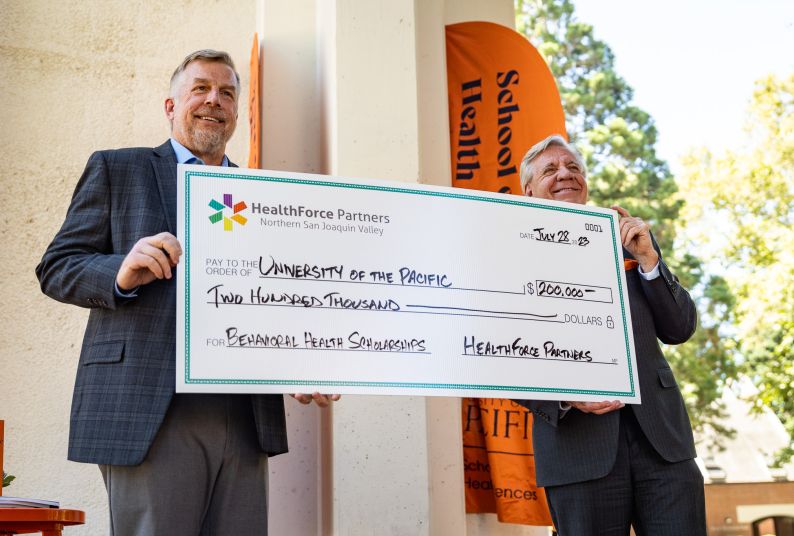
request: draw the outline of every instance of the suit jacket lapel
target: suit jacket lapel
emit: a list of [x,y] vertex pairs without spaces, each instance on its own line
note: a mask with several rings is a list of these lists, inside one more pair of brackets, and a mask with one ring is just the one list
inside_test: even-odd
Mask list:
[[176,156],[169,140],[153,150],[155,156],[151,159],[160,195],[163,210],[166,215],[168,224],[168,231],[172,234],[176,235],[176,196],[177,192],[176,183],[176,177],[177,165]]

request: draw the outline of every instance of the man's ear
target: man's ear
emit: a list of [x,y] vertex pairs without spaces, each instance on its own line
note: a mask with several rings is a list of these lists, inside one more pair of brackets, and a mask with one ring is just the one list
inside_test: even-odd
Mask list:
[[531,188],[531,181],[530,181],[528,182],[527,182],[524,188],[524,192],[526,196],[531,197],[533,196]]
[[173,122],[174,116],[174,107],[175,103],[173,97],[167,97],[164,102],[164,108],[165,114],[169,121]]

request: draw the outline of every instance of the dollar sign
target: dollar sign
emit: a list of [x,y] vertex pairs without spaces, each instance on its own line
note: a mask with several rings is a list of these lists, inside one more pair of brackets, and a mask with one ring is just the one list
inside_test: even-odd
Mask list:
[[526,284],[527,292],[529,295],[533,295],[534,293],[533,283],[528,283]]

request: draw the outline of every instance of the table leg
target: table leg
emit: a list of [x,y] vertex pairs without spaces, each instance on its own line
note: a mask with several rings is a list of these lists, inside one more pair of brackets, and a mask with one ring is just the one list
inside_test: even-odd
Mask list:
[[55,524],[50,528],[42,530],[42,536],[62,536],[63,525],[59,524]]

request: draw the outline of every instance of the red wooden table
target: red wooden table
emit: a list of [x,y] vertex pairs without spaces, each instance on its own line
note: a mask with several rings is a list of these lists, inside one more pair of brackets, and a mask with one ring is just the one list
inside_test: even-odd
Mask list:
[[85,524],[85,513],[79,510],[44,508],[0,508],[0,536],[20,534],[40,533],[44,536],[61,536],[63,528],[67,526]]

